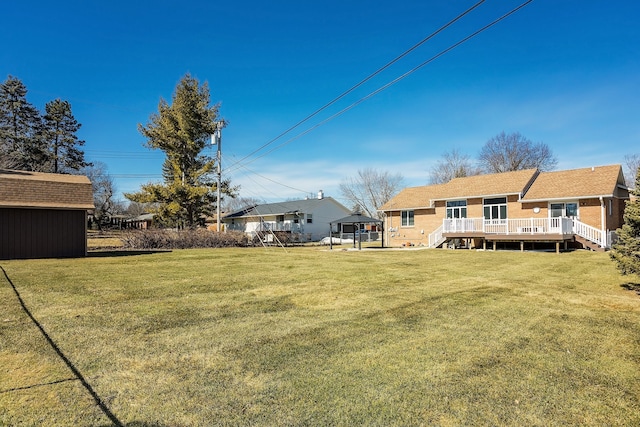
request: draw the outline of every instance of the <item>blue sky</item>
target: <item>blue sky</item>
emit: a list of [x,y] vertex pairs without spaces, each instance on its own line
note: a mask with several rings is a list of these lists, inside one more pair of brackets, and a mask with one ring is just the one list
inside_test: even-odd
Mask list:
[[396,57],[472,5],[474,0],[434,1],[322,0],[226,1],[36,1],[6,1],[2,8],[0,77],[17,76],[29,88],[28,100],[40,109],[55,97],[70,101],[76,119],[84,126],[79,132],[88,160],[105,163],[120,192],[136,191],[143,182],[160,180],[161,152],[147,149],[137,127],[155,113],[161,97],[169,101],[179,79],[188,73],[209,84],[213,101],[221,103],[221,115],[230,123],[223,133],[223,174],[240,187],[241,196],[275,201],[303,197],[321,190],[343,202],[338,189],[340,182],[366,167],[403,175],[406,186],[427,185],[430,171],[444,153],[454,148],[475,158],[485,141],[501,132],[519,132],[531,140],[548,144],[558,159],[560,170],[624,162],[624,155],[640,153],[640,3],[636,1],[572,0],[535,0],[520,11],[339,116],[303,135],[299,135],[417,66],[525,1],[487,0],[474,11],[317,116],[253,156],[248,155]]

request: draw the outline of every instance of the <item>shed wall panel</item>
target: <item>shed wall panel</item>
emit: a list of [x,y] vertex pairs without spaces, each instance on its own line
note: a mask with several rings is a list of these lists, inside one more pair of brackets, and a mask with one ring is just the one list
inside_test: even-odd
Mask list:
[[9,208],[0,208],[0,259],[54,258],[59,257],[81,257],[86,255],[86,212],[82,210],[19,209]]

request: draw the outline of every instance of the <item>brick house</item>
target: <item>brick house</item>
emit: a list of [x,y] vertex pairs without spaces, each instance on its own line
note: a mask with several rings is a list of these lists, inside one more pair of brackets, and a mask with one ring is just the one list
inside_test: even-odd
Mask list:
[[610,247],[613,231],[622,225],[625,203],[629,196],[620,164],[551,172],[541,172],[535,169],[458,178],[444,184],[407,188],[379,209],[385,213],[386,240],[390,246],[421,245],[432,247],[451,246],[474,248],[491,246],[495,248],[498,242],[520,243],[521,250],[526,244],[554,243],[558,252],[562,244],[600,250]]

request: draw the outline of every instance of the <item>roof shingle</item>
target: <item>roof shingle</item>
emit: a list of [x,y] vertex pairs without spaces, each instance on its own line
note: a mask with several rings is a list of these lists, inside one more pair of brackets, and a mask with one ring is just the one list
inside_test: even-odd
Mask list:
[[92,184],[86,176],[9,170],[0,170],[0,207],[29,208],[78,209],[94,209]]
[[617,185],[625,185],[620,164],[596,167],[550,172],[539,172],[535,169],[531,169],[494,174],[480,175],[453,179],[445,184],[406,188],[379,209],[383,211],[424,208],[432,207],[435,200],[444,200],[522,194],[521,200],[525,201],[581,198],[599,196],[610,196],[615,194]]
[[485,197],[500,195],[519,194],[528,187],[537,174],[537,169],[529,169],[519,171],[455,178],[447,183],[417,187],[406,188],[379,209],[383,211],[432,207],[433,200],[448,200],[460,198]]
[[303,213],[307,213],[311,212],[319,205],[326,203],[334,203],[346,212],[349,212],[346,208],[336,201],[331,197],[324,197],[321,199],[312,198],[303,200],[279,202],[258,205],[237,211],[229,214],[224,218],[257,217],[289,214],[298,212]]
[[544,200],[591,197],[598,196],[609,196],[613,195],[618,184],[624,184],[622,173],[622,169],[620,165],[610,165],[590,168],[586,168],[549,172],[541,172],[523,198],[523,201]]

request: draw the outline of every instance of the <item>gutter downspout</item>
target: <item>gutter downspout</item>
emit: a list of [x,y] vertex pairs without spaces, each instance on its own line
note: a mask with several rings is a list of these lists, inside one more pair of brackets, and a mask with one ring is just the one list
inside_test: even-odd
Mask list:
[[606,207],[603,196],[600,196],[599,198],[601,205],[601,220],[602,244],[603,248],[607,247],[608,246],[607,242],[606,223]]
[[386,214],[387,213],[383,211],[383,223],[382,242],[382,247],[384,247],[384,243],[385,239],[384,238],[385,234],[387,234],[387,242],[388,240],[388,227],[389,229],[387,222],[388,218]]

